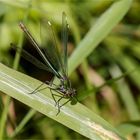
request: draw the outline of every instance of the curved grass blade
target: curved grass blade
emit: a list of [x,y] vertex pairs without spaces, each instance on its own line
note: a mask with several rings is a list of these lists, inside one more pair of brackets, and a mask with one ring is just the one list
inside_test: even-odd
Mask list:
[[35,86],[37,86],[41,84],[41,82],[33,78],[9,68],[0,63],[0,91],[1,91],[16,99],[25,104],[44,114],[49,117],[57,121],[75,131],[91,139],[102,140],[110,139],[113,140],[125,140],[125,138],[114,128],[107,122],[99,116],[94,113],[88,109],[88,108],[83,105],[79,103],[73,106],[69,104],[66,104],[66,105],[62,107],[61,112],[57,117],[56,115],[57,109],[54,105],[54,102],[51,96],[51,94],[49,88],[45,88],[47,89],[41,91],[36,94],[28,94],[29,92],[33,90]]
[[[105,11],[96,22],[90,29],[88,33],[86,35],[81,41],[78,45],[75,50],[72,54],[69,60],[68,67],[69,71],[67,72],[71,73],[78,65],[82,63],[85,58],[94,50],[101,41],[105,38],[124,16],[126,14],[130,7],[133,0],[117,0],[119,1],[115,1],[108,10]],[[82,58],[81,56],[82,53]]]

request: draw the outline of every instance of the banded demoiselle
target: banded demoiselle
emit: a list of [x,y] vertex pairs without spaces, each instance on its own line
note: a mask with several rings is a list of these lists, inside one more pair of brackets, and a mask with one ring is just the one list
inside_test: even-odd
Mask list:
[[[51,22],[49,21],[46,22],[46,26],[49,28],[49,32],[48,33],[51,37],[53,40],[53,49],[52,51],[46,50],[44,53],[41,49],[40,46],[37,42],[33,37],[23,22],[20,22],[19,25],[22,30],[25,34],[25,35],[30,42],[37,51],[43,61],[42,62],[32,55],[23,49],[22,50],[18,47],[13,44],[11,44],[12,48],[13,48],[17,51],[20,52],[22,57],[36,66],[41,69],[46,70],[52,73],[59,79],[60,83],[59,85],[54,84],[53,80],[44,82],[40,85],[32,92],[30,93],[36,93],[39,91],[45,89],[41,87],[46,83],[47,84],[48,84],[53,98],[55,102],[55,106],[56,104],[58,108],[57,116],[60,112],[60,108],[66,104],[71,101],[71,104],[75,104],[77,102],[76,91],[71,85],[71,82],[68,77],[68,52],[67,48],[68,36],[68,30],[69,26],[67,22],[67,18],[65,12],[63,12],[62,15],[62,30],[61,32],[62,46],[59,50],[56,42],[55,35]],[[67,101],[60,105],[60,101],[65,98]],[[52,92],[55,91],[57,92],[57,94]],[[44,38],[44,40],[42,42],[46,40]]]

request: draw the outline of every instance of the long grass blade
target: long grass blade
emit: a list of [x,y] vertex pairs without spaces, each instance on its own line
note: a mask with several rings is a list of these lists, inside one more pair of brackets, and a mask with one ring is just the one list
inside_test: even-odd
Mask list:
[[46,90],[41,91],[36,94],[27,94],[33,91],[34,87],[39,85],[42,83],[41,82],[26,75],[9,68],[0,63],[0,90],[5,93],[12,97],[42,113],[55,120],[66,126],[83,135],[91,139],[102,140],[110,139],[119,140],[125,140],[125,138],[114,128],[108,123],[100,117],[81,104],[79,103],[73,106],[69,104],[66,105],[62,107],[61,112],[57,117],[56,115],[57,109],[54,105],[54,102],[51,96],[51,92],[47,87]]

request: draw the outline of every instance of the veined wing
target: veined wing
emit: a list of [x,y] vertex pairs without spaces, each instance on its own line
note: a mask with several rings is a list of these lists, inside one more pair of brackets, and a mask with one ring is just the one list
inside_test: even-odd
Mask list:
[[62,15],[62,31],[61,36],[62,40],[63,56],[62,54],[63,57],[62,62],[64,69],[65,76],[69,77],[68,76],[68,52],[67,48],[68,36],[68,30],[69,26],[67,22],[67,18],[65,12],[63,12]]
[[39,54],[42,58],[45,64],[50,68],[51,72],[59,78],[61,78],[61,76],[57,71],[50,61],[47,57],[48,56],[45,56],[43,52],[41,50],[38,44],[32,36],[26,27],[21,21],[19,25],[24,32],[27,38],[35,48],[38,52]]
[[23,58],[31,63],[40,69],[52,72],[53,71],[49,68],[51,67],[49,67],[40,61],[29,53],[23,49],[22,49],[18,47],[14,44],[11,43],[11,45],[12,49],[13,49],[19,53],[20,53]]
[[43,48],[47,48],[44,51],[44,52],[49,59],[54,68],[58,70],[56,71],[59,71],[61,76],[62,76],[62,80],[66,74],[65,73],[65,69],[63,64],[62,62],[61,47],[60,49],[57,43],[55,33],[52,25],[50,21],[44,20],[41,21],[40,30],[41,42],[41,46],[43,46]]

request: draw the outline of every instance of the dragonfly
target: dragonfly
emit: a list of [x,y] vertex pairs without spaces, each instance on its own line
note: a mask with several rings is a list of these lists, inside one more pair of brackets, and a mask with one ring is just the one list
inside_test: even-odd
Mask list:
[[[45,89],[47,87],[43,88],[42,88],[44,84],[48,84],[50,86],[48,86],[51,92],[52,97],[55,102],[55,107],[56,105],[58,109],[57,116],[60,112],[60,108],[65,105],[69,102],[71,102],[71,104],[76,104],[78,100],[76,90],[72,87],[71,82],[68,76],[68,50],[67,46],[68,38],[68,33],[69,25],[67,22],[67,17],[64,11],[62,14],[62,29],[61,34],[62,46],[60,50],[57,45],[54,31],[52,25],[50,21],[47,21],[47,27],[49,27],[49,31],[48,33],[52,38],[54,43],[53,44],[53,50],[50,51],[46,49],[46,51],[42,51],[39,44],[37,42],[31,34],[30,32],[23,22],[20,22],[19,25],[26,37],[33,46],[35,48],[42,59],[42,62],[32,55],[25,50],[18,47],[15,44],[11,43],[12,48],[19,52],[23,58],[30,62],[39,68],[50,72],[54,74],[59,80],[60,85],[59,83],[57,86],[54,82],[54,80],[42,82],[42,84],[37,87],[33,92],[30,92],[33,94]],[[59,104],[62,99],[67,99],[63,104]],[[55,91],[55,93],[52,92]],[[44,40],[45,42],[45,37]],[[55,63],[54,61],[55,59]]]

